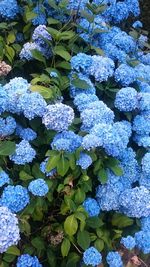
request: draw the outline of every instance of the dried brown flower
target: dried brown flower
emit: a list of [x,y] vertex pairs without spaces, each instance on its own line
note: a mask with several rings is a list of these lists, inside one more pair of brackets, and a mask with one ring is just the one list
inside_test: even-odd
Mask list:
[[12,69],[10,65],[6,64],[4,61],[0,61],[0,76],[6,76],[11,70]]

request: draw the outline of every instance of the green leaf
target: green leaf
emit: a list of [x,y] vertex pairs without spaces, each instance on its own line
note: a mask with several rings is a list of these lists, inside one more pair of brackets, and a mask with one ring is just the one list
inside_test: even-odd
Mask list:
[[47,166],[46,164],[46,169],[48,172],[55,168],[56,167],[58,162],[60,159],[60,154],[56,154],[54,155],[48,159]]
[[24,181],[31,180],[35,178],[24,171],[22,171],[24,170],[20,171],[19,176],[20,179]]
[[132,225],[134,222],[134,220],[124,215],[117,213],[115,213],[112,218],[112,224],[113,226],[117,226],[118,228],[122,228]]
[[54,252],[50,249],[52,248],[48,248],[47,251],[47,255],[49,266],[50,267],[55,267],[59,265],[56,265],[56,258]]
[[62,62],[56,63],[56,67],[59,68],[70,70],[71,70],[71,66],[69,62],[64,61],[60,61]]
[[48,23],[48,25],[52,25],[51,24],[53,25],[56,24],[60,24],[60,21],[55,19],[51,17],[47,19]]
[[82,202],[84,201],[86,196],[84,191],[80,188],[78,188],[75,194],[75,202],[78,204],[84,203]]
[[13,43],[14,43],[14,42],[16,38],[15,34],[13,33],[15,32],[10,32],[7,37],[7,42],[8,44]]
[[80,257],[78,254],[74,253],[70,253],[69,256],[69,258],[67,262],[66,267],[77,267],[77,263],[79,262],[80,258]]
[[39,250],[45,250],[45,244],[42,238],[40,237],[35,237],[35,238],[31,240],[31,244],[34,245],[32,246]]
[[63,257],[67,256],[69,252],[70,248],[71,245],[69,240],[66,238],[65,238],[62,243],[61,246],[61,252]]
[[77,232],[78,224],[77,220],[74,215],[71,215],[67,217],[64,223],[64,229],[67,235],[68,234],[70,236],[72,236]]
[[67,172],[69,168],[69,163],[68,159],[67,159],[63,156],[61,156],[61,157],[57,163],[57,171],[59,175],[64,176]]
[[89,232],[88,232],[84,230],[85,231],[79,231],[77,235],[77,241],[79,246],[84,250],[86,250],[90,245],[90,236]]
[[88,226],[95,229],[100,227],[104,225],[102,224],[104,224],[100,218],[96,217],[91,217],[86,220],[88,221],[86,221]]
[[31,85],[30,87],[31,91],[40,93],[43,97],[43,98],[48,99],[52,98],[52,96],[53,94],[51,89],[44,86],[38,85]]
[[16,148],[16,146],[15,142],[9,141],[4,141],[0,142],[0,155],[3,156],[8,156],[14,153]]
[[77,78],[78,79],[74,79],[71,81],[72,85],[73,85],[78,88],[83,89],[88,89],[89,88],[89,84],[84,80]]
[[123,175],[123,171],[121,167],[117,166],[111,166],[110,168],[116,176],[122,176]]
[[70,56],[69,52],[67,52],[65,48],[62,46],[57,46],[54,48],[54,52],[57,56],[58,55],[63,58],[67,61],[69,61],[71,58],[71,54]]
[[15,55],[15,52],[13,48],[7,45],[5,46],[6,52],[5,54],[9,61],[12,63],[13,60]]
[[20,250],[15,246],[11,246],[11,248],[10,246],[6,252],[8,254],[19,256],[20,254]]
[[105,169],[103,168],[99,170],[98,173],[98,180],[103,184],[105,184],[107,181],[107,173]]
[[41,62],[43,62],[46,67],[46,61],[44,57],[41,53],[41,52],[35,49],[31,51],[33,58]]
[[104,241],[100,239],[97,239],[94,243],[94,245],[97,250],[101,252],[104,248]]
[[[9,263],[13,262],[15,260],[16,256],[17,255],[8,254],[4,254],[3,260]],[[11,266],[10,264],[9,266]]]

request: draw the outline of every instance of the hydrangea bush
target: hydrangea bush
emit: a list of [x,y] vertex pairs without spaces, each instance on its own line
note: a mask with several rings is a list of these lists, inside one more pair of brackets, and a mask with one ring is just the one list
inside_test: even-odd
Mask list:
[[103,266],[110,267],[149,266],[150,240],[150,54],[147,34],[142,28],[142,24],[139,20],[140,9],[138,0],[125,0],[121,1],[109,0],[27,0],[0,0],[0,7],[0,193],[0,267],[16,266],[21,267],[70,267]]

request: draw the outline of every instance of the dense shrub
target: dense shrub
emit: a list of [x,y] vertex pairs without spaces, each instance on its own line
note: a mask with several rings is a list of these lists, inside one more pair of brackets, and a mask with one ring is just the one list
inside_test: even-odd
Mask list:
[[146,33],[142,28],[142,23],[135,18],[140,15],[139,0],[126,0],[122,1],[108,0],[80,0],[76,1],[68,0],[21,1],[13,0],[0,0],[0,7],[0,115],[0,229],[0,267],[15,266],[19,267],[40,266],[62,267],[89,266],[108,266],[115,267],[130,266],[127,264],[147,264],[150,251],[150,100],[150,56]]

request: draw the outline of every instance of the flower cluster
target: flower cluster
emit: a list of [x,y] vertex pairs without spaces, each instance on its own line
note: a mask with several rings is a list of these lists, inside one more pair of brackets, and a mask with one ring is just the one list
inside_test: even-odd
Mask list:
[[[48,40],[50,42],[52,39],[51,35],[49,34],[45,25],[42,25],[45,23],[42,21],[43,15],[40,15],[33,20],[35,25],[36,25],[35,21],[40,19],[41,20],[38,27],[36,27],[33,33],[32,38],[33,42],[28,42],[24,44],[22,49],[20,53],[20,58],[23,59],[29,60],[33,59],[32,52],[32,51],[36,50],[40,52],[41,54],[47,58],[49,58],[51,55],[51,50],[48,44]],[[37,5],[37,10],[35,7],[35,14],[38,10],[39,8]]]
[[42,267],[42,263],[41,265],[37,257],[35,256],[33,257],[28,254],[25,254],[21,255],[19,258],[18,256],[17,265],[15,266],[20,267],[30,267],[34,266],[38,267]]
[[14,186],[8,185],[8,186],[4,188],[3,192],[0,199],[0,205],[3,206],[8,207],[11,211],[16,213],[24,209],[29,203],[29,197],[28,192],[26,188],[20,185]]
[[54,105],[48,105],[42,121],[46,128],[49,129],[54,130],[60,132],[68,129],[68,127],[72,124],[74,117],[74,112],[72,108],[68,106],[61,103],[58,103]]
[[[18,220],[15,214],[11,213],[11,211],[6,207],[0,206],[0,219],[1,217],[0,224],[0,253],[6,252],[8,248],[13,245],[17,245],[20,239],[19,228],[18,224]],[[7,232],[6,230],[7,228]]]
[[33,181],[31,181],[28,187],[28,189],[33,195],[43,197],[41,196],[45,196],[48,192],[49,189],[47,184],[43,179],[39,178],[40,179],[37,179]]
[[91,247],[86,250],[85,251],[83,255],[83,260],[86,265],[90,265],[95,266],[99,265],[102,261],[102,257],[100,253],[99,254],[98,250],[93,247]]
[[35,158],[36,154],[35,150],[32,148],[28,141],[24,140],[23,140],[18,144],[16,145],[16,149],[14,154],[10,155],[10,160],[11,160],[16,164],[20,165],[24,165],[24,164],[32,162],[33,159]]

